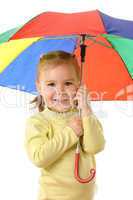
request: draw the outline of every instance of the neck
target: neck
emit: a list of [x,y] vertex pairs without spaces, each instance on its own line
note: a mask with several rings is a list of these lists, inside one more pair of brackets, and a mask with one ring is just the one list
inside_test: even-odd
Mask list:
[[48,109],[54,112],[59,113],[66,113],[70,111],[76,109],[74,108],[69,108],[68,110],[64,111],[59,111],[53,108],[47,107]]

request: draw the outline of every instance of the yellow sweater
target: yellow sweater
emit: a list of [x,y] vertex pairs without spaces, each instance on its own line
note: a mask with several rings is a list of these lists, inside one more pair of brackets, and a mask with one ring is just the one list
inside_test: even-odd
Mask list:
[[[78,110],[75,108],[63,113],[56,112],[49,109],[50,108],[46,108],[43,112],[36,113],[29,117],[26,122],[26,131],[25,144],[26,150],[30,160],[38,167],[41,168],[40,185],[39,197],[37,198],[40,200],[93,200],[93,191],[94,193],[95,179],[90,183],[83,184],[78,182],[74,177],[74,167],[75,151],[78,138],[75,133],[73,129],[67,125],[69,120],[73,116],[78,115]],[[79,171],[80,177],[84,178],[88,177],[90,168],[96,168],[96,165],[94,155],[95,154],[103,150],[105,142],[103,134],[103,130],[101,124],[98,120],[95,115],[91,114],[82,118],[84,133],[82,140],[80,156],[80,164]]]

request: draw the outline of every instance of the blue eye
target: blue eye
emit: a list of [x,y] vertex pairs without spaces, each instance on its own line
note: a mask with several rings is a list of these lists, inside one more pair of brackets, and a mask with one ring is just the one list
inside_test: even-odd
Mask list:
[[71,82],[67,82],[65,83],[67,86],[73,84]]
[[54,83],[49,83],[48,86],[54,86],[56,84]]

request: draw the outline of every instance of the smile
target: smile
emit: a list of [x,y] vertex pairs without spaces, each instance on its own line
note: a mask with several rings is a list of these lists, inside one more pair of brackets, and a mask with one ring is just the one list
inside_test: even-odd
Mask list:
[[69,99],[64,99],[60,100],[56,99],[53,99],[53,101],[60,102],[67,102],[68,100]]

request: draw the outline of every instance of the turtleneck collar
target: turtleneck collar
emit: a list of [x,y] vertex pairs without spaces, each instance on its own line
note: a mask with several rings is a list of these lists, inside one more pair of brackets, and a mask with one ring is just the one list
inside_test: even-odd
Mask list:
[[48,118],[53,118],[58,117],[59,118],[63,118],[71,116],[75,114],[76,116],[78,113],[78,109],[76,108],[71,108],[68,110],[64,112],[60,112],[53,110],[50,108],[46,107],[42,112],[42,113],[47,115]]

